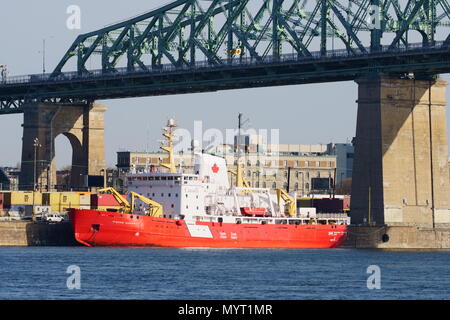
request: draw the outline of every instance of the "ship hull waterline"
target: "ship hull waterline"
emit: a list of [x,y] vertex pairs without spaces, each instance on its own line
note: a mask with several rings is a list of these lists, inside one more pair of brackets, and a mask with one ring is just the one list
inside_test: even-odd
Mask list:
[[280,224],[230,223],[210,222],[198,221],[194,223],[181,220],[162,218],[157,218],[146,216],[104,211],[71,209],[69,213],[75,238],[81,244],[91,247],[101,246],[112,247],[161,247],[184,248],[236,248],[299,249],[308,248],[312,249],[333,248],[339,247],[345,241],[347,226],[343,225]]

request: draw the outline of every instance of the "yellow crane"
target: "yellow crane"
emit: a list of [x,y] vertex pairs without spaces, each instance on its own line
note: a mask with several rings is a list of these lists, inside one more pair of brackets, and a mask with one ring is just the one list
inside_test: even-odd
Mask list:
[[249,184],[243,176],[242,171],[240,175],[238,172],[231,169],[228,169],[229,172],[237,177],[236,185],[237,187],[241,187],[250,188],[250,186]]
[[123,207],[123,211],[128,213],[132,212],[132,207],[130,203],[118,192],[113,188],[111,187],[107,188],[101,189],[98,190],[99,193],[103,193],[110,192],[118,203]]
[[130,192],[131,196],[131,206],[134,210],[135,202],[135,198],[137,198],[149,206],[149,214],[150,216],[159,218],[163,216],[163,206],[160,204],[143,196],[139,194],[134,192]]
[[114,188],[110,187],[108,188],[101,189],[97,192],[109,192],[113,195],[116,200],[123,208],[123,212],[128,213],[133,213],[135,208],[135,199],[137,198],[149,206],[149,215],[153,217],[163,217],[163,206],[160,204],[143,196],[139,194],[134,192],[130,192],[131,198],[131,204],[118,192]]
[[281,189],[277,189],[277,193],[278,205],[281,209],[280,203],[281,205],[281,198],[285,203],[286,206],[287,204],[287,210],[285,210],[285,213],[290,215],[291,216],[295,216],[296,214],[296,202],[294,198],[295,197],[290,196],[285,190]]

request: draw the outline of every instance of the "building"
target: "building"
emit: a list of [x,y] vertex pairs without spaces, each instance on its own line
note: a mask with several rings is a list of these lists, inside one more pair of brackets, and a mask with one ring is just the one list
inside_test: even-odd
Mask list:
[[16,168],[6,167],[0,167],[0,190],[13,190],[11,191],[18,190],[18,189],[20,170]]
[[[282,188],[291,192],[296,192],[300,195],[319,194],[330,194],[334,188],[334,182],[336,178],[336,170],[337,156],[328,154],[328,145],[290,145],[286,144],[272,145],[256,144],[251,142],[261,140],[253,138],[244,139],[245,143],[245,149],[242,153],[241,162],[245,163],[244,175],[245,179],[251,187],[258,187],[274,189]],[[123,151],[117,153],[117,163],[119,184],[125,184],[125,174],[131,171],[138,172],[158,169],[161,163],[166,163],[166,153],[161,152],[151,153]],[[236,171],[237,166],[236,147],[229,145],[222,145],[212,150],[207,153],[225,157],[229,170]],[[182,171],[189,173],[193,171],[193,156],[191,152],[181,152],[175,155],[175,163]],[[236,180],[234,174],[230,173],[230,179],[233,184]]]
[[349,143],[331,143],[327,145],[327,153],[331,155],[336,155],[336,185],[338,186],[342,184],[346,180],[352,177],[353,164],[354,154],[354,145]]

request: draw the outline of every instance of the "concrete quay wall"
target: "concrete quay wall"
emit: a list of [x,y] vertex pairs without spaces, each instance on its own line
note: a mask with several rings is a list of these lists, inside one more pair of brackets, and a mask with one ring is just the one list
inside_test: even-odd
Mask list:
[[0,222],[0,246],[73,246],[78,244],[75,241],[70,223],[52,224],[46,224],[18,221],[14,221],[12,222]]
[[425,228],[410,226],[376,226],[372,227],[364,226],[349,226],[347,238],[341,248],[347,248],[370,249],[431,249],[450,249],[450,228]]

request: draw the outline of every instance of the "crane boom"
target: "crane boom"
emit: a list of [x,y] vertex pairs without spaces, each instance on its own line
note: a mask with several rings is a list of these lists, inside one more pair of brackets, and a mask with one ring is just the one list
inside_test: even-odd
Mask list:
[[135,202],[135,198],[137,198],[146,204],[149,205],[150,211],[150,216],[154,217],[158,217],[158,218],[163,216],[163,206],[159,203],[149,199],[139,194],[134,192],[130,192],[132,205],[131,203],[131,207],[133,212],[134,210]]
[[123,207],[124,207],[125,211],[130,212],[132,212],[132,207],[130,203],[124,198],[123,199],[122,195],[113,188],[111,187],[107,188],[106,188],[98,190],[99,193],[106,192],[110,192],[118,203]]
[[287,210],[284,212],[291,216],[295,216],[296,214],[296,200],[285,191],[286,190],[281,189],[277,189],[277,193],[278,205],[280,208],[280,201],[281,199],[285,201],[285,202],[288,206]]
[[[241,183],[239,181],[237,181],[237,185],[239,188],[240,184],[242,184],[242,186],[246,188],[250,188],[250,186],[246,179],[245,178],[241,176],[240,179],[242,180]],[[231,169],[227,170],[232,174],[236,176],[238,176],[238,172]]]

